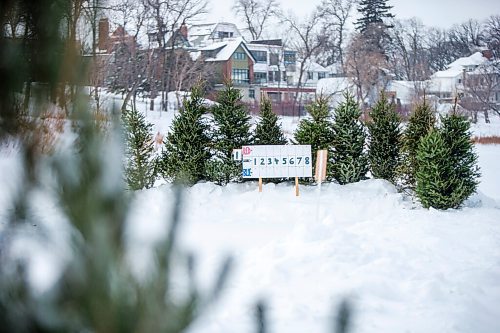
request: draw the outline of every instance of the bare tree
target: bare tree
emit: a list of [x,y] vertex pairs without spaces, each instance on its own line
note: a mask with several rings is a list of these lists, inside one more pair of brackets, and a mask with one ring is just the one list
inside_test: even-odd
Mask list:
[[319,22],[323,15],[316,8],[313,13],[308,17],[301,21],[292,15],[282,15],[282,19],[289,27],[292,34],[290,44],[298,52],[299,72],[299,76],[297,82],[297,92],[294,99],[293,110],[294,111],[298,96],[301,100],[303,95],[299,92],[303,82],[302,82],[306,66],[309,62],[313,60],[313,57],[324,44],[325,40],[325,36],[321,32]]
[[[206,0],[143,0],[147,6],[151,8],[149,20],[150,25],[148,35],[156,35],[156,40],[160,54],[159,58],[162,62],[162,74],[160,80],[160,88],[162,96],[162,109],[166,110],[166,92],[171,90],[172,81],[170,80],[175,58],[174,52],[178,44],[178,40],[181,36],[178,32],[181,23],[186,23],[205,13],[207,5]],[[171,37],[167,43],[167,36]]]
[[465,79],[465,95],[461,102],[461,105],[472,113],[473,121],[477,123],[477,116],[478,112],[483,112],[486,124],[490,122],[489,117],[489,111],[492,111],[500,115],[500,61],[492,61],[485,64],[481,65],[472,72],[468,73]]
[[327,61],[327,65],[338,61],[341,68],[344,68],[344,46],[346,34],[346,26],[352,12],[353,6],[356,0],[323,0],[321,5],[323,13],[324,34],[330,37],[324,42],[333,50],[331,59]]
[[487,20],[485,26],[484,33],[483,31],[485,41],[489,48],[495,55],[497,59],[500,59],[500,15],[491,15]]
[[409,20],[395,20],[394,27],[391,32],[392,46],[391,52],[388,55],[390,60],[389,63],[392,71],[398,79],[414,81],[419,81],[428,79],[432,72],[429,64],[428,53],[425,47],[427,30],[423,24],[416,17]]
[[278,0],[235,0],[233,7],[233,11],[243,19],[247,29],[251,36],[252,40],[259,40],[262,36],[266,25],[273,16],[275,16],[279,8]]
[[385,88],[388,79],[386,71],[387,67],[387,59],[384,53],[364,47],[367,43],[365,34],[360,33],[354,36],[347,50],[346,65],[346,74],[353,82],[356,87],[358,102],[365,103],[370,98],[376,98],[378,92]]

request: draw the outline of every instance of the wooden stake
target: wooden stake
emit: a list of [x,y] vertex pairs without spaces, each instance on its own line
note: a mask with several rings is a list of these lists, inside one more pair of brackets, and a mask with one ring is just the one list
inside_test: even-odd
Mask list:
[[295,195],[298,196],[299,196],[299,188],[298,177],[295,177]]
[[262,192],[262,177],[259,177],[259,186],[258,184],[259,188],[259,192]]

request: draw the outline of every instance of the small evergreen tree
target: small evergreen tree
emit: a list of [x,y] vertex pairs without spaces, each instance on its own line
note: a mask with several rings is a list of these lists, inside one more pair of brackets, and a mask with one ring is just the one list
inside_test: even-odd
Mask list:
[[208,134],[209,124],[202,118],[207,110],[203,103],[203,90],[201,85],[197,85],[191,90],[191,94],[189,98],[184,99],[182,111],[176,116],[172,123],[171,130],[167,137],[164,151],[162,155],[161,170],[165,177],[175,182],[192,185],[199,181],[207,178],[206,164],[210,158],[210,153],[209,149],[210,141]]
[[415,175],[417,164],[417,151],[421,138],[428,134],[435,127],[435,118],[430,106],[425,101],[421,104],[417,105],[409,119],[407,127],[403,134],[402,155],[402,162],[398,171],[398,177],[400,180],[403,187],[414,189],[415,185]]
[[380,98],[370,113],[372,120],[367,126],[369,131],[369,147],[368,156],[370,168],[373,177],[378,178],[385,179],[394,183],[396,176],[396,169],[399,163],[400,155],[401,137],[400,120],[398,114],[396,113],[394,104],[388,101],[385,94],[381,93]]
[[145,116],[133,107],[132,110],[127,110],[123,113],[122,117],[125,129],[125,153],[126,160],[125,173],[125,177],[129,188],[133,190],[139,190],[145,188],[152,188],[157,175],[156,166],[156,159],[154,155],[154,150],[151,129],[152,131],[152,125],[146,122]]
[[344,184],[356,182],[366,178],[366,174],[368,170],[368,160],[367,155],[364,150],[366,135],[364,126],[360,121],[361,111],[353,96],[348,93],[344,95],[345,101],[337,106],[334,111],[334,121],[332,126],[334,137],[332,148],[332,153],[330,159],[332,161],[331,174],[340,184]]
[[480,174],[477,164],[477,156],[474,152],[469,130],[471,125],[463,116],[452,115],[442,118],[442,129],[432,131],[420,141],[417,153],[416,193],[425,208],[432,207],[439,209],[458,208],[472,194],[476,191]]
[[288,142],[282,131],[281,127],[278,123],[278,117],[272,110],[272,105],[270,100],[266,98],[261,99],[260,112],[260,120],[255,129],[254,140],[254,144],[259,145],[284,145]]
[[227,82],[224,90],[218,93],[217,100],[217,105],[212,108],[215,130],[213,134],[214,151],[213,152],[214,158],[210,160],[207,166],[207,170],[210,179],[219,184],[226,184],[231,181],[241,179],[241,162],[232,160],[232,150],[252,143],[250,131],[250,118],[245,107],[241,101],[241,93],[238,89],[234,88],[231,82]]
[[294,144],[311,145],[311,149],[313,164],[313,173],[314,175],[316,162],[316,155],[318,150],[326,149],[330,149],[333,142],[332,122],[329,107],[329,98],[320,95],[312,104],[307,107],[307,110],[311,118],[302,118],[294,134]]
[[477,158],[471,138],[470,129],[470,122],[463,116],[452,114],[441,119],[442,127],[442,133],[443,139],[449,148],[451,153],[449,158],[452,162],[457,179],[458,178],[464,181],[464,185],[467,189],[467,197],[474,193],[478,184],[477,178],[480,176],[479,169],[477,165]]
[[447,209],[450,200],[455,202],[456,198],[451,198],[451,180],[453,168],[449,160],[450,151],[438,130],[433,130],[423,137],[418,146],[416,159],[419,166],[415,174],[416,180],[416,186],[415,191],[423,206],[427,208],[432,207],[439,209]]

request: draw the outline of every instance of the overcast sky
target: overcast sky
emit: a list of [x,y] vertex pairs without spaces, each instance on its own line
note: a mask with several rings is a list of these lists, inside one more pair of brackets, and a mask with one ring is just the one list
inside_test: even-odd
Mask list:
[[[389,4],[393,6],[392,12],[396,17],[405,19],[413,17],[418,17],[425,25],[438,27],[447,28],[455,24],[463,22],[470,18],[483,19],[495,14],[500,15],[500,0],[389,0]],[[207,20],[212,22],[223,21],[222,20],[239,23],[230,9],[235,0],[209,0],[210,12]],[[311,12],[312,8],[320,3],[322,0],[278,0],[281,4],[282,8],[291,10],[298,16]]]

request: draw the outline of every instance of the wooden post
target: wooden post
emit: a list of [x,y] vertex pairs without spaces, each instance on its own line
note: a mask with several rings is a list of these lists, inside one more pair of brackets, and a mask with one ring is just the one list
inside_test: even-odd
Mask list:
[[259,177],[259,184],[258,182],[259,186],[258,184],[259,188],[259,192],[262,192],[262,177]]
[[298,177],[295,177],[295,195],[298,196],[299,196],[299,188]]

